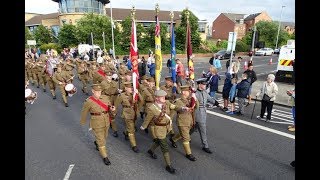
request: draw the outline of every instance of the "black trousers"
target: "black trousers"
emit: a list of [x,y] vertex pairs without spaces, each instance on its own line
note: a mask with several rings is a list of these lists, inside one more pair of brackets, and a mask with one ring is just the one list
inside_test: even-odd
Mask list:
[[271,119],[271,114],[274,102],[275,101],[266,101],[262,100],[261,103],[261,110],[260,117],[263,118],[265,113],[266,108],[267,110],[267,115],[266,119],[269,120]]

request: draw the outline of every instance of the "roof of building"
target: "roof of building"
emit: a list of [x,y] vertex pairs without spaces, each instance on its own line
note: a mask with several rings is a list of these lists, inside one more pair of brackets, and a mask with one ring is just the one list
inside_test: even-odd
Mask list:
[[291,27],[295,27],[295,22],[281,22],[281,26],[284,28],[288,26]]
[[254,13],[256,14],[251,14],[247,16],[244,20],[247,21],[255,19],[255,18],[261,14],[262,13]]
[[35,16],[30,19],[27,21],[25,23],[26,26],[31,25],[41,24],[42,20],[49,19],[54,19],[58,18],[59,14],[58,11],[57,13],[53,13],[41,15]]
[[236,22],[240,20],[240,19],[244,19],[245,14],[241,14],[227,13],[221,13],[223,14],[227,17],[234,22]]
[[[96,0],[102,2],[103,4],[107,4],[110,3],[110,0]],[[51,0],[55,2],[60,2],[62,0]]]
[[[138,22],[139,21],[155,21],[155,10],[137,9],[136,8],[135,16]],[[114,20],[123,20],[127,17],[131,15],[131,9],[113,8],[112,8],[112,15]],[[158,15],[159,21],[171,21],[170,15],[170,11],[167,11],[161,10]],[[174,15],[173,21],[181,19],[180,18],[181,11],[173,11]],[[111,17],[110,8],[106,8],[106,14]]]

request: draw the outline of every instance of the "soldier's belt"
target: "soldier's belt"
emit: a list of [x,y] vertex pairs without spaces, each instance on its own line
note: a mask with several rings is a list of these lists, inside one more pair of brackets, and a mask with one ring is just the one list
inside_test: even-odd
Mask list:
[[166,126],[170,124],[170,122],[166,123],[159,123],[155,122],[153,123],[157,126]]
[[113,93],[115,94],[106,94],[106,96],[109,96],[118,95],[118,93]]
[[122,106],[125,108],[135,108],[132,106]]
[[100,113],[89,113],[94,116],[99,116],[105,114],[109,113],[107,112],[109,111],[104,111]]
[[206,106],[204,105],[199,105],[199,108],[206,108]]
[[154,101],[146,101],[146,103],[154,103]]

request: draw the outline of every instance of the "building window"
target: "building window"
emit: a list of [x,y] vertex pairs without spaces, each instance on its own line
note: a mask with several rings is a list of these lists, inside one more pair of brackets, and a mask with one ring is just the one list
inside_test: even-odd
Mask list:
[[206,25],[203,23],[199,23],[198,32],[205,32]]
[[63,23],[61,24],[66,24],[66,20],[64,19],[60,21]]
[[55,36],[57,37],[60,30],[60,27],[58,26],[51,26],[51,29]]
[[101,14],[103,13],[103,9],[104,7],[102,3],[97,0],[61,0],[59,3],[60,12],[63,13],[70,13],[74,12],[91,13],[91,12]]

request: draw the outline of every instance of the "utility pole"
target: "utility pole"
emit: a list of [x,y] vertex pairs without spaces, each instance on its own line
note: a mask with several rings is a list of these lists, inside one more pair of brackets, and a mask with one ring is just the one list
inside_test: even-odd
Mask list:
[[255,40],[256,32],[257,30],[255,25],[253,28],[252,46],[251,47],[252,56],[250,57],[250,61],[252,64],[253,60],[254,50]]
[[102,38],[103,36],[103,40],[104,50],[105,48],[105,33],[103,32]]
[[227,72],[231,72],[231,68],[230,70],[233,56],[233,50],[234,40],[235,32],[232,33],[231,49],[231,53],[229,61],[229,67],[227,71]]
[[286,6],[282,6],[281,10],[279,23],[278,30],[277,34],[276,43],[275,49],[277,49],[278,45],[279,35],[280,31],[280,27],[282,18],[282,14],[283,8]]
[[93,58],[95,58],[94,52],[94,48],[93,37],[93,33],[91,31],[91,38],[92,46]]

